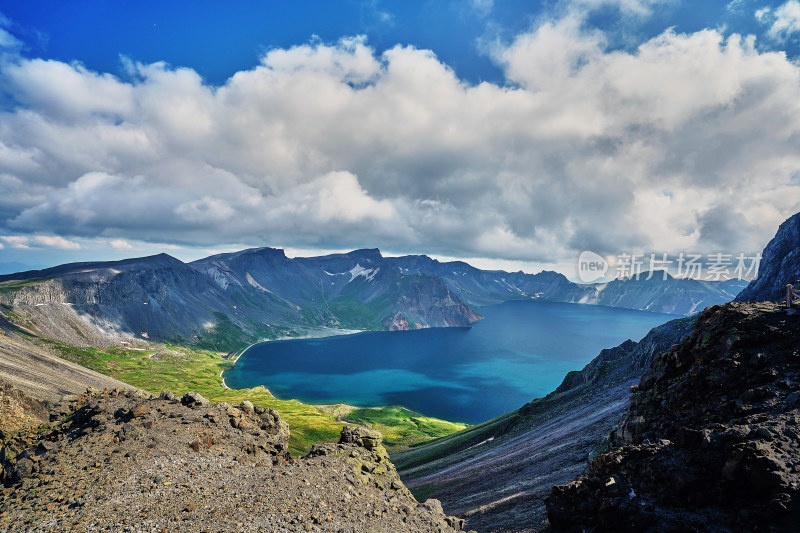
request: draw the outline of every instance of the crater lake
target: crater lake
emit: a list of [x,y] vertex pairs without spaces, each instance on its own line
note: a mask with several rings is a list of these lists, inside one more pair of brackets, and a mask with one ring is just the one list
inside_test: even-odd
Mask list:
[[652,328],[679,316],[601,306],[534,301],[510,301],[477,309],[484,318],[469,328],[434,328],[410,331],[375,331],[321,338],[268,341],[250,346],[224,375],[226,383],[230,388],[245,388],[264,385],[279,399],[293,399],[312,404],[345,403],[361,407],[399,405],[428,416],[476,424],[520,407],[531,400],[553,391],[570,370],[579,370],[603,349],[613,347],[628,339],[639,340]]

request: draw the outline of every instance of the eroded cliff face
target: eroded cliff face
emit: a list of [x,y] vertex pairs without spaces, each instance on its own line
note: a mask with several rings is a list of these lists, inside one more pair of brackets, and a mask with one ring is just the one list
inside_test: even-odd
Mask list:
[[402,283],[403,288],[392,309],[393,316],[384,323],[392,330],[399,330],[418,329],[432,323],[436,324],[441,327],[469,327],[482,317],[451,292],[441,278],[425,275],[417,275]]
[[0,492],[0,528],[4,531],[63,531],[72,529],[98,531],[240,531],[455,532],[463,529],[463,520],[445,516],[438,501],[417,502],[399,479],[377,432],[358,427],[344,427],[339,444],[316,445],[308,456],[298,460],[287,455],[288,428],[275,411],[244,402],[236,406],[223,403],[212,405],[196,392],[177,397],[166,392],[157,397],[122,389],[108,389],[65,397],[49,411],[49,424],[35,433],[20,433],[4,442],[0,452],[4,490]]
[[627,416],[609,438],[610,449],[596,457],[582,475],[568,484],[555,487],[547,501],[548,519],[557,531],[794,531],[800,516],[800,316],[771,303],[733,303],[704,310],[690,338],[656,357],[634,391]]
[[[72,268],[68,265],[39,272],[42,277],[7,281],[0,293],[0,303],[17,310],[16,314],[25,314],[33,327],[42,329],[43,334],[71,342],[77,340],[60,334],[59,328],[49,326],[48,322],[64,322],[65,314],[80,317],[83,324],[109,334],[127,334],[140,338],[159,339],[190,338],[216,322],[214,312],[224,309],[234,313],[234,303],[229,301],[200,273],[176,259],[163,255],[120,262],[82,264]],[[79,323],[73,316],[68,322]]]

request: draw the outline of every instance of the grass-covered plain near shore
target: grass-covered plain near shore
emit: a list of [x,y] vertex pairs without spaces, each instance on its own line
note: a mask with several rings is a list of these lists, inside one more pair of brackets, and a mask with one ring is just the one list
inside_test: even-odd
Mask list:
[[383,433],[384,443],[390,451],[397,451],[428,440],[448,435],[468,427],[464,424],[454,423],[423,416],[401,407],[359,408],[342,405],[319,406],[304,404],[295,400],[278,400],[264,387],[235,390],[223,387],[221,373],[233,365],[232,359],[223,359],[219,353],[173,345],[152,346],[145,349],[117,347],[107,349],[78,347],[59,341],[37,339],[33,342],[44,344],[66,359],[154,394],[166,389],[178,394],[194,390],[213,402],[223,401],[235,404],[247,399],[257,405],[274,408],[290,426],[290,449],[293,454],[305,454],[315,442],[337,440],[344,422],[364,424]]

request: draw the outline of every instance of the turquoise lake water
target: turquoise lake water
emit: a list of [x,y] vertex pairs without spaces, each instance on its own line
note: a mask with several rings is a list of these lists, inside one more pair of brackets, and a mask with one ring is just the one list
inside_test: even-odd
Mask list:
[[429,416],[475,424],[515,409],[554,390],[568,371],[580,369],[603,349],[615,346],[627,339],[639,340],[653,327],[678,317],[670,315],[599,306],[532,301],[513,301],[478,309],[485,318],[470,328],[437,328],[399,332],[367,332],[323,338],[265,342],[252,346],[225,375],[226,383],[234,389],[264,385],[278,398],[321,404],[342,402],[359,406],[400,405]]

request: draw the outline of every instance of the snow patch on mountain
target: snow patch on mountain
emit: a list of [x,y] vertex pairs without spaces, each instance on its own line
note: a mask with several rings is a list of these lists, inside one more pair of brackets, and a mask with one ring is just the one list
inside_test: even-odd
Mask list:
[[372,281],[374,277],[379,271],[380,267],[372,269],[367,269],[360,266],[360,264],[358,264],[348,271],[351,277],[348,283],[353,281],[356,278],[362,276],[368,281]]

